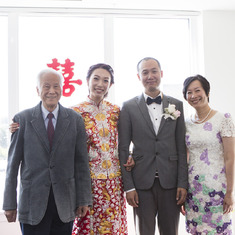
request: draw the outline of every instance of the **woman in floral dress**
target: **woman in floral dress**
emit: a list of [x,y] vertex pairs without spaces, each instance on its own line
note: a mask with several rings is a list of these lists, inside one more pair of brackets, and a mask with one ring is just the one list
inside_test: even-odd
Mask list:
[[185,79],[183,91],[184,97],[193,108],[195,108],[196,114],[186,121],[186,140],[189,156],[189,185],[188,194],[185,205],[186,219],[186,227],[188,232],[192,234],[199,235],[225,234],[227,235],[232,234],[232,226],[231,213],[233,209],[234,203],[233,193],[234,189],[234,160],[235,156],[234,149],[234,140],[235,134],[234,125],[230,113],[223,114],[210,108],[209,103],[210,84],[204,77],[198,75]]
[[87,136],[87,140],[91,179],[92,177],[93,202],[93,206],[85,217],[81,218],[76,218],[74,222],[73,235],[79,234],[80,235],[92,235],[105,234],[116,235],[127,234],[126,205],[123,188],[119,161],[117,149],[118,139],[117,124],[120,110],[118,106],[112,104],[104,99],[107,95],[109,89],[114,82],[113,71],[109,65],[103,64],[97,64],[90,67],[87,76],[87,80],[89,91],[89,95],[86,101],[72,107],[75,111],[80,113],[84,119]]

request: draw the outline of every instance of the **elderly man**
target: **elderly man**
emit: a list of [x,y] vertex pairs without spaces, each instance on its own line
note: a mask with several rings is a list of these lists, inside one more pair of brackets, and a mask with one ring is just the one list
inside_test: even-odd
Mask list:
[[[155,235],[155,230],[156,216],[158,219],[158,224],[160,235],[174,235],[178,234],[178,228],[180,205],[185,201],[188,183],[187,176],[187,163],[185,141],[185,128],[182,102],[164,94],[160,90],[160,84],[163,73],[159,61],[154,58],[148,57],[141,60],[137,65],[138,73],[138,77],[144,88],[144,93],[124,103],[121,111],[119,123],[119,152],[125,191],[126,191],[127,202],[134,208],[134,213],[137,230],[137,234],[144,235]],[[129,155],[129,148],[131,141],[133,144],[133,157],[135,165],[131,172],[126,171],[124,167]]]
[[[17,213],[23,235],[71,235],[73,222],[76,215],[82,217],[87,213],[88,206],[92,204],[91,191],[91,184],[88,161],[85,130],[82,117],[77,113],[70,109],[64,108],[59,102],[61,97],[63,76],[58,72],[51,69],[47,69],[40,72],[38,76],[37,92],[42,101],[36,106],[18,113],[14,118],[14,122],[19,123],[19,130],[12,134],[11,142],[9,150],[4,197],[3,209],[7,218],[8,222],[15,222]],[[20,169],[20,187],[19,202],[17,206],[17,179],[19,167]]]

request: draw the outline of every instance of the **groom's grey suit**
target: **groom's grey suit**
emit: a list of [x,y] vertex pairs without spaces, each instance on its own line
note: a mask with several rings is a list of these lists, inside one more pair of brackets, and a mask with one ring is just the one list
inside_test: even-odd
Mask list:
[[[166,119],[162,117],[158,132],[156,135],[153,126],[143,94],[124,103],[121,111],[119,123],[119,149],[120,161],[125,191],[136,189],[139,196],[139,206],[144,203],[146,206],[150,201],[143,202],[140,193],[151,189],[155,183],[158,183],[160,188],[163,188],[164,192],[170,191],[174,188],[176,194],[176,188],[187,188],[188,181],[187,178],[187,163],[185,143],[185,128],[182,102],[171,97],[163,95],[163,110],[170,104],[175,104],[177,111],[178,109],[181,113],[177,120],[173,120],[170,118]],[[127,161],[129,154],[129,148],[131,141],[133,144],[133,158],[135,162],[135,165],[131,172],[126,171],[123,165]],[[159,176],[159,181],[155,177],[157,171]],[[137,216],[141,217],[141,212],[137,212]],[[149,230],[142,229],[142,231],[147,231]],[[150,226],[155,226],[155,223]],[[163,217],[163,224],[164,222],[164,215]],[[171,218],[165,218],[166,220]],[[167,234],[171,234],[169,231]],[[165,201],[166,199],[164,194]]]

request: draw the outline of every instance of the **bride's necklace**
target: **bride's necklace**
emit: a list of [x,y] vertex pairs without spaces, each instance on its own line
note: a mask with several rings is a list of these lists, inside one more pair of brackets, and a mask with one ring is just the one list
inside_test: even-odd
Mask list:
[[212,111],[211,107],[210,109],[206,116],[201,120],[198,119],[198,116],[197,118],[195,113],[195,117],[194,120],[192,119],[193,122],[196,123],[200,124],[204,122],[208,117]]

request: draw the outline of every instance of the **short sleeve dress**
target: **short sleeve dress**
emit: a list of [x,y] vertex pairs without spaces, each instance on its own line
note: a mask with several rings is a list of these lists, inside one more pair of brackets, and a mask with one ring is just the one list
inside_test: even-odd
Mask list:
[[232,234],[232,222],[230,214],[223,215],[223,202],[226,191],[226,181],[224,157],[222,137],[234,137],[235,135],[234,124],[230,114],[224,114],[217,112],[214,116],[204,123],[198,124],[193,123],[190,119],[186,120],[186,143],[189,153],[189,186],[188,193],[185,205],[186,213],[186,228],[189,233],[199,235],[225,234],[227,235]]

